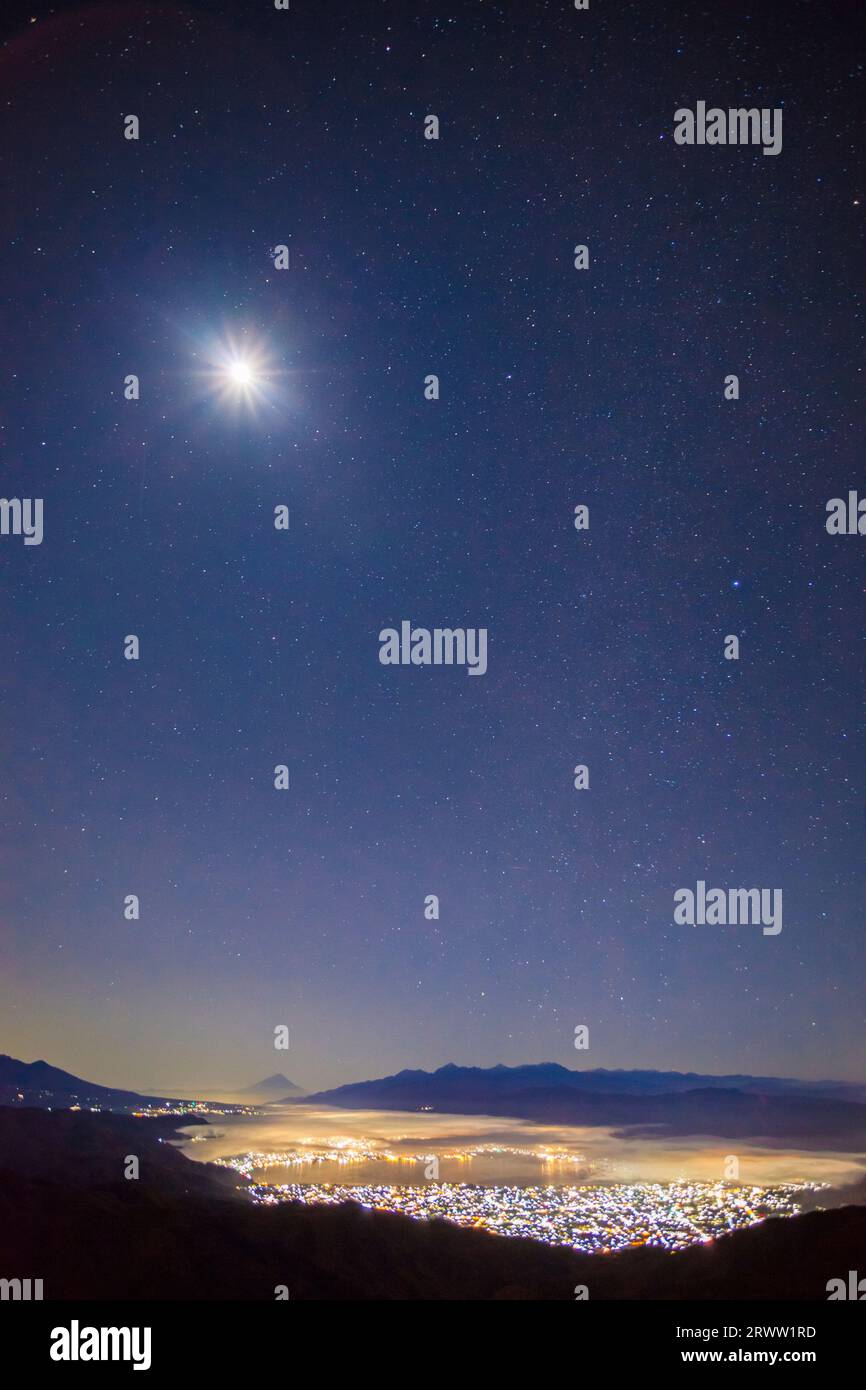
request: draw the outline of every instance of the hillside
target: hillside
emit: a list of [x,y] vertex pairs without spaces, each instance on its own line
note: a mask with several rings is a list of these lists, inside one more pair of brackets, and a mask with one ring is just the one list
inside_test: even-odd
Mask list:
[[[422,1223],[357,1207],[253,1207],[234,1189],[235,1177],[190,1161],[164,1142],[168,1123],[118,1116],[8,1109],[0,1112],[0,1213],[4,1266],[8,1271],[44,1271],[46,1299],[273,1299],[275,1285],[286,1284],[293,1299],[383,1300],[573,1299],[575,1285],[586,1283],[591,1299],[826,1299],[826,1282],[860,1266],[866,1246],[866,1208],[849,1207],[766,1223],[675,1255],[647,1248],[609,1256],[587,1256],[525,1240],[506,1239],[438,1222]],[[139,1155],[142,1176],[136,1182],[120,1177],[128,1153]]]
[[[67,1108],[73,1105],[122,1113],[128,1113],[150,1107],[176,1107],[189,1103],[178,1098],[144,1094],[129,1090],[109,1087],[83,1079],[41,1060],[30,1063],[5,1055],[0,1055],[0,1106],[16,1106],[50,1108]],[[211,1100],[209,1104],[222,1104]]]

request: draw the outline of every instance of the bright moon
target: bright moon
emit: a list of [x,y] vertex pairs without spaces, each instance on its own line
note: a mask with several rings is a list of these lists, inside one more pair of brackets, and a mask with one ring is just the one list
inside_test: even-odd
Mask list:
[[236,361],[230,365],[228,370],[231,380],[237,385],[243,387],[251,385],[254,379],[254,373],[248,364],[243,361]]
[[200,342],[196,355],[203,359],[197,374],[201,379],[204,393],[226,410],[238,416],[256,416],[264,409],[274,409],[276,402],[274,384],[284,373],[279,370],[264,340],[245,331],[233,334],[225,332],[221,339],[216,337]]

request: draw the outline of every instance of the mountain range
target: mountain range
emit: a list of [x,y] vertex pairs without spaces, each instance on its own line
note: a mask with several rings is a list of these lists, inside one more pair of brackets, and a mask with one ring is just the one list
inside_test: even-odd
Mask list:
[[354,1109],[428,1110],[447,1113],[504,1115],[547,1123],[627,1128],[631,1133],[650,1126],[656,1135],[700,1134],[734,1138],[794,1139],[821,1148],[866,1146],[866,1087],[840,1081],[806,1082],[788,1078],[645,1071],[571,1070],[557,1063],[491,1068],[461,1067],[451,1063],[431,1072],[410,1069],[376,1080],[354,1083],[306,1096],[304,1102]]
[[[378,1109],[506,1116],[545,1123],[613,1128],[637,1137],[646,1132],[656,1137],[693,1135],[791,1141],[812,1149],[866,1148],[866,1088],[838,1081],[805,1082],[787,1078],[647,1071],[572,1070],[554,1062],[522,1066],[481,1068],[448,1064],[432,1072],[413,1070],[306,1095],[282,1074],[270,1076],[229,1101],[203,1102],[229,1110],[253,1104],[310,1103],[348,1109]],[[150,1095],[94,1084],[41,1060],[30,1063],[0,1055],[0,1106],[24,1106],[55,1109],[77,1107],[131,1113],[149,1108],[176,1109],[190,1103],[176,1098]]]

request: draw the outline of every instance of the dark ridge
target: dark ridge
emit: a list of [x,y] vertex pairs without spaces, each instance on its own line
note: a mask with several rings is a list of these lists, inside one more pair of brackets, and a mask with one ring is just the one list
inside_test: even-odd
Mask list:
[[649,1129],[658,1136],[702,1135],[728,1139],[754,1137],[771,1141],[794,1140],[815,1149],[866,1148],[866,1104],[862,1104],[863,1088],[841,1083],[807,1083],[781,1078],[709,1077],[691,1073],[572,1071],[556,1064],[494,1069],[462,1068],[450,1064],[434,1072],[406,1071],[378,1080],[347,1085],[305,1097],[307,1101],[344,1108],[423,1109],[458,1114],[495,1114],[550,1123],[628,1129],[634,1138]]

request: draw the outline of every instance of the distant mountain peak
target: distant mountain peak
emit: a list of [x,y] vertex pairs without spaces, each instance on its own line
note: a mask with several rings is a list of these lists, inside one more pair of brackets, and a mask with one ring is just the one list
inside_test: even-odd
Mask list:
[[247,1088],[246,1093],[268,1091],[278,1092],[282,1095],[292,1092],[297,1092],[303,1089],[282,1073],[276,1073],[266,1077],[252,1086]]

